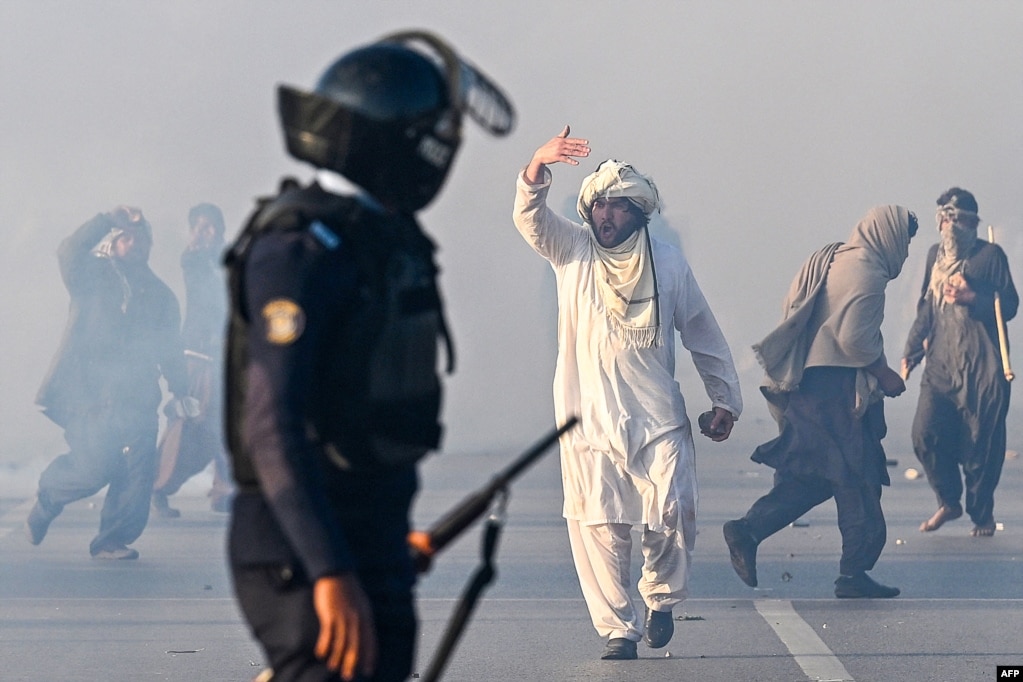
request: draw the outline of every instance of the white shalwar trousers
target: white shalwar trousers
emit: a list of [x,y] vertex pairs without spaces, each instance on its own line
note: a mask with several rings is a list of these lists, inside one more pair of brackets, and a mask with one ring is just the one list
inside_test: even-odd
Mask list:
[[[581,588],[595,629],[603,638],[624,638],[638,642],[643,638],[645,613],[636,613],[629,591],[631,583],[632,526],[628,524],[606,524],[584,525],[574,519],[567,519],[570,543]],[[669,529],[665,532],[655,532],[644,526],[641,533],[641,544],[643,560],[638,590],[647,608],[658,611],[667,611],[682,602],[687,595],[691,553],[677,529]]]

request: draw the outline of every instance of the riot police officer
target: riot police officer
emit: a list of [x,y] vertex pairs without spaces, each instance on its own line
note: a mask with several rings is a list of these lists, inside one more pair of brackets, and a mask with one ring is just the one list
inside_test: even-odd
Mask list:
[[264,650],[275,680],[404,680],[411,672],[417,626],[412,591],[416,575],[407,544],[410,505],[418,485],[416,461],[440,444],[441,387],[435,360],[446,345],[449,368],[454,361],[436,280],[433,245],[413,216],[439,193],[460,143],[463,112],[497,136],[510,132],[514,116],[510,103],[490,81],[433,34],[405,31],[343,55],[326,70],[311,93],[283,85],[279,88],[279,112],[289,154],[320,169],[311,185],[285,180],[277,197],[262,201],[226,257],[232,294],[227,356],[227,433],[237,491],[229,534],[230,565],[241,610]]

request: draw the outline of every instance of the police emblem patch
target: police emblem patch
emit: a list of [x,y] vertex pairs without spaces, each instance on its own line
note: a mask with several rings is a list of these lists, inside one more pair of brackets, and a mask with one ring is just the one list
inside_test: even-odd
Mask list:
[[266,338],[270,343],[278,345],[287,345],[299,338],[304,330],[305,318],[304,312],[300,306],[290,299],[278,298],[267,302],[262,309],[262,315],[266,324]]

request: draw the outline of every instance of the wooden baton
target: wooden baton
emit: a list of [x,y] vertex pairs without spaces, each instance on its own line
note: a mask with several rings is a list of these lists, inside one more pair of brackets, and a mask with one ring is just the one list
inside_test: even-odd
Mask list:
[[[1006,329],[1002,311],[999,292],[995,290],[994,295],[994,307],[998,334],[998,338],[1002,364],[1004,375],[1007,381],[1011,382],[1014,378],[1014,373],[1011,367],[1010,362]],[[988,241],[994,245],[994,233],[993,226],[988,225]]]

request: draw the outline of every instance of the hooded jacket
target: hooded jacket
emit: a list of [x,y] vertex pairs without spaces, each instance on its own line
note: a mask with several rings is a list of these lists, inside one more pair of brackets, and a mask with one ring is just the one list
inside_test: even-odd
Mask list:
[[159,380],[162,373],[170,391],[177,396],[187,395],[187,378],[180,334],[180,311],[176,297],[167,285],[145,263],[131,264],[97,252],[94,248],[117,226],[109,214],[100,214],[83,225],[61,243],[57,253],[61,275],[70,296],[69,314],[61,343],[35,400],[51,420],[63,427],[74,416],[108,408],[154,414],[163,398]]

